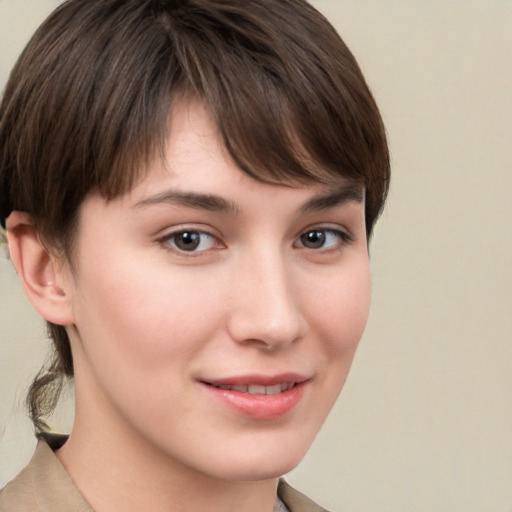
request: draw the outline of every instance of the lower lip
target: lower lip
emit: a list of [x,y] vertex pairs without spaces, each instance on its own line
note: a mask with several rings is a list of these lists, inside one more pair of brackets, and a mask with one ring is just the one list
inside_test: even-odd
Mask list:
[[204,383],[201,383],[206,390],[218,400],[223,402],[240,414],[253,419],[264,420],[270,420],[278,418],[285,415],[297,406],[304,394],[308,380],[295,385],[291,388],[280,393],[271,395],[261,394],[253,394],[230,390],[221,389]]

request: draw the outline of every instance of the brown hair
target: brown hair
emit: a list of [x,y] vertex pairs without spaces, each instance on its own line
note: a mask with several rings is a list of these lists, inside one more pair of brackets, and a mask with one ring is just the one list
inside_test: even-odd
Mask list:
[[[0,218],[6,218],[13,209],[33,214],[41,238],[50,246],[70,258],[79,207],[89,192],[98,191],[108,200],[127,192],[143,174],[145,166],[164,147],[172,98],[180,94],[198,96],[213,115],[226,147],[242,172],[264,182],[290,184],[333,181],[347,178],[364,186],[366,193],[366,220],[368,237],[384,204],[389,182],[389,156],[382,119],[355,59],[329,22],[305,0],[69,0],[56,9],[36,32],[13,69],[0,106]],[[49,332],[55,347],[54,360],[34,380],[27,399],[36,430],[47,427],[41,417],[53,410],[64,378],[73,376],[73,362],[65,327],[49,324]]]

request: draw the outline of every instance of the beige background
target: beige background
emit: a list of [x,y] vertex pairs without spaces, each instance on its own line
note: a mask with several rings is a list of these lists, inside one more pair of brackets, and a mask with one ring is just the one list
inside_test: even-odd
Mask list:
[[[351,375],[340,400],[303,464],[289,476],[290,481],[332,510],[343,512],[429,511],[470,512],[512,511],[512,4],[511,0],[384,0],[318,0],[314,3],[331,19],[358,58],[381,107],[388,129],[392,149],[394,180],[387,210],[377,230],[372,253],[374,281],[371,317]],[[26,385],[44,357],[46,347],[41,324],[24,299],[8,260],[0,257],[0,486],[22,466],[34,448],[30,428],[20,404]],[[40,20],[58,2],[47,0],[0,0],[0,80],[3,84],[16,56]],[[69,425],[69,399],[56,426]]]

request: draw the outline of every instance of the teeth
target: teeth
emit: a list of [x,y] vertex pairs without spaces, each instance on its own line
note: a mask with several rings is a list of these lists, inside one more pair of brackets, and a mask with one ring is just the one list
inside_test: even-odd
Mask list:
[[249,385],[248,388],[248,393],[251,394],[266,394],[266,387],[261,385]]
[[266,387],[265,392],[265,394],[270,395],[272,395],[280,393],[282,391],[281,388],[281,384],[277,384],[275,385]]
[[270,386],[267,386],[255,384],[247,385],[218,385],[215,387],[225,390],[231,390],[240,392],[244,393],[255,394],[261,394],[272,395],[280,393],[285,391],[293,387],[294,383],[281,383]]

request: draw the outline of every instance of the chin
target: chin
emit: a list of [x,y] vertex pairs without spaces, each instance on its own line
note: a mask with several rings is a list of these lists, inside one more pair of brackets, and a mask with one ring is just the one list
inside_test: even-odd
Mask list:
[[277,446],[268,443],[265,450],[261,448],[266,444],[261,444],[248,448],[238,450],[234,457],[225,457],[222,464],[216,466],[215,471],[223,473],[224,479],[232,481],[258,481],[272,479],[280,477],[294,469],[301,461],[304,457],[311,443],[308,443],[305,447],[303,442],[296,441],[295,443],[291,442],[284,442]]
[[245,480],[251,481],[278,478],[288,473],[298,466],[306,453],[302,453],[292,458],[277,460],[272,460],[272,457],[264,463],[260,463],[257,467],[251,468],[247,473]]
[[246,463],[244,467],[233,467],[228,470],[224,476],[224,479],[230,481],[260,481],[274,479],[278,478],[286,474],[295,468],[299,464],[303,457],[299,457],[293,461],[278,461],[268,460],[251,466]]

